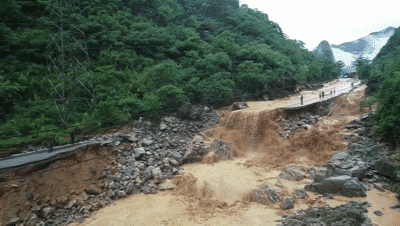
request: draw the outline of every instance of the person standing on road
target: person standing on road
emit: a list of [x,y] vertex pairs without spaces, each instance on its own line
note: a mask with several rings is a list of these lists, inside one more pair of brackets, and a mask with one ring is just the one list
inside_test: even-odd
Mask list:
[[325,94],[323,90],[322,93],[322,99],[324,99]]
[[302,93],[300,98],[301,102],[301,105],[303,105],[303,97]]
[[53,152],[53,148],[55,144],[53,136],[52,138],[51,136],[48,142],[48,152]]
[[319,94],[319,99],[321,100],[322,95],[320,91]]
[[335,86],[333,91],[334,93],[334,97],[335,95],[336,87]]

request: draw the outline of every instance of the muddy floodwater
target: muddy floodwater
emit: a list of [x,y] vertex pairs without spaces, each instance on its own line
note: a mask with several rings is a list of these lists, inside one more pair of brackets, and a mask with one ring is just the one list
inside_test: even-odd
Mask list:
[[[263,205],[251,201],[251,193],[262,185],[267,184],[272,188],[276,189],[281,196],[294,196],[294,189],[303,188],[312,181],[308,178],[298,181],[290,181],[277,178],[287,164],[296,164],[307,170],[312,167],[324,165],[333,153],[344,150],[348,143],[341,138],[345,131],[345,125],[362,114],[359,106],[365,87],[364,85],[338,100],[337,107],[329,117],[322,117],[311,130],[301,131],[292,138],[284,140],[279,134],[279,126],[274,121],[279,113],[271,110],[295,103],[298,99],[298,95],[281,100],[249,102],[249,108],[240,111],[226,113],[221,120],[221,124],[236,120],[234,124],[227,126],[214,128],[208,135],[203,134],[206,143],[211,142],[216,138],[220,138],[234,147],[237,153],[235,158],[223,161],[189,164],[184,165],[175,180],[175,189],[168,191],[163,191],[156,194],[136,194],[118,201],[113,205],[101,209],[91,218],[86,219],[83,223],[74,225],[96,226],[123,225],[147,226],[152,225],[277,225],[282,216],[311,206],[316,207],[327,205],[332,207],[344,204],[353,200],[364,200],[371,204],[367,214],[375,225],[400,225],[400,212],[389,208],[398,202],[396,194],[388,191],[379,191],[373,188],[367,191],[367,197],[350,198],[339,196],[329,199],[319,194],[308,192],[305,199],[296,199],[294,209],[282,210],[278,203],[273,205]],[[340,79],[327,84],[323,89],[328,90],[351,86],[352,79]],[[318,99],[320,90],[303,92],[305,100]],[[372,212],[378,210],[384,214],[379,217]],[[314,143],[306,142],[311,139],[316,139]]]

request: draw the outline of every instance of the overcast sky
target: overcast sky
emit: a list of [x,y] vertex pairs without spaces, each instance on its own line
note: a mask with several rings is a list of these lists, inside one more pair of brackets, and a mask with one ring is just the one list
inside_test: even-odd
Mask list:
[[399,5],[396,0],[380,0],[371,2],[366,0],[339,0],[333,1],[309,0],[240,0],[240,4],[247,4],[250,8],[257,9],[268,14],[269,19],[279,24],[285,34],[291,39],[295,39],[303,41],[306,45],[307,49],[311,50],[317,46],[322,40],[326,40],[331,44],[340,44],[344,42],[352,41],[368,35],[369,33],[382,30],[390,26],[396,27],[400,27],[400,14],[398,10]]

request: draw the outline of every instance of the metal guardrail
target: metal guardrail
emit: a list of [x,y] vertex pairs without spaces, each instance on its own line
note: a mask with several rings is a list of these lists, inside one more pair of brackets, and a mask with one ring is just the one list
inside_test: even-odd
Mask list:
[[27,153],[17,154],[0,159],[0,171],[3,170],[18,167],[29,164],[40,162],[47,160],[60,158],[60,157],[78,150],[83,148],[87,148],[93,146],[102,145],[106,145],[112,142],[110,141],[104,141],[88,140],[90,141],[85,141],[77,143],[54,147],[50,153],[48,148],[43,148],[38,151],[32,152]]

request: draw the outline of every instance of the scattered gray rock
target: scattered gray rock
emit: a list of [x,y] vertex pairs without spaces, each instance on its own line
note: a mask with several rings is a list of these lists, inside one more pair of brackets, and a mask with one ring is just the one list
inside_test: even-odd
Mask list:
[[361,125],[355,124],[350,124],[346,125],[346,128],[349,129],[357,129],[361,127]]
[[76,199],[69,201],[66,207],[68,209],[73,208],[71,207],[75,206],[76,202]]
[[170,190],[174,188],[175,186],[172,182],[171,180],[167,179],[164,183],[160,184],[158,188],[160,189],[158,190]]
[[117,183],[113,181],[112,181],[109,186],[109,188],[113,190],[117,190],[119,187]]
[[399,202],[393,206],[392,206],[389,208],[395,209],[399,211],[400,211],[400,202]]
[[120,134],[117,136],[123,140],[121,141],[131,142],[133,143],[138,141],[138,140],[135,136],[128,134]]
[[20,218],[16,217],[15,217],[11,219],[10,220],[10,221],[8,225],[15,225],[20,222]]
[[148,138],[145,138],[141,140],[143,146],[146,147],[147,147],[153,144],[153,140]]
[[361,136],[365,136],[369,134],[370,130],[370,128],[366,127],[362,127],[355,130],[355,132],[359,134]]
[[265,184],[258,190],[254,192],[252,199],[255,202],[266,205],[271,203],[275,203],[279,201],[281,201],[281,199],[278,193],[274,189],[270,189],[268,185],[266,184]]
[[167,127],[163,122],[160,124],[160,128],[158,128],[162,131],[166,129]]
[[117,198],[122,198],[127,197],[127,195],[125,191],[118,191],[117,196],[119,197]]
[[163,181],[163,177],[161,169],[158,167],[153,169],[152,168],[152,173],[154,180],[155,183],[157,184],[162,182]]
[[140,148],[135,148],[135,158],[136,160],[140,160],[145,156],[146,152],[144,148],[142,147],[138,147]]
[[307,124],[304,124],[299,127],[306,130],[308,130],[312,128],[312,126]]
[[379,210],[375,210],[374,213],[375,215],[379,216],[383,216],[383,212]]
[[301,199],[305,198],[306,196],[306,190],[304,189],[295,189],[295,194],[296,198]]
[[249,107],[246,102],[236,102],[231,105],[231,109],[232,111],[244,109]]
[[355,119],[350,123],[352,124],[361,125],[361,120],[359,119]]
[[179,162],[174,159],[170,158],[168,158],[169,165],[170,164],[174,166],[178,166],[179,164]]
[[361,115],[360,120],[362,122],[364,122],[368,120],[369,119],[374,117],[374,115],[372,114],[366,113],[368,114],[365,114]]
[[125,189],[126,194],[132,194],[134,190],[135,186],[134,188],[134,182],[133,184],[132,182],[128,184]]
[[32,214],[31,216],[26,223],[26,226],[36,226],[36,225],[38,222],[38,218],[36,214]]
[[302,129],[311,129],[313,125],[317,123],[319,119],[319,115],[314,115],[313,113],[309,112],[303,112],[298,114],[290,115],[290,117],[278,117],[277,121],[279,125],[285,132],[285,133],[280,135],[282,135],[287,138],[291,136]]
[[107,193],[107,196],[110,198],[114,198],[116,195],[114,191],[113,190],[109,190]]
[[199,120],[201,117],[204,111],[204,107],[193,105],[189,103],[187,103],[180,107],[177,112],[177,116],[183,119]]
[[42,208],[40,212],[40,216],[46,219],[48,219],[54,212],[54,208],[52,207],[44,207],[46,208]]
[[290,197],[286,197],[282,203],[281,205],[281,209],[284,210],[290,209],[294,208],[294,198]]
[[229,144],[222,140],[217,138],[214,141],[211,145],[211,149],[218,155],[219,155],[219,160],[227,160],[233,158],[235,154],[235,152],[233,148],[231,148]]
[[280,178],[292,181],[298,181],[303,179],[306,178],[306,175],[303,169],[293,164],[289,165],[287,165],[284,170],[279,176]]
[[203,144],[203,137],[196,135],[192,140],[186,150],[185,154],[183,158],[183,162],[187,163],[192,162],[197,162],[201,160],[202,158],[207,152]]
[[96,195],[100,193],[101,191],[101,189],[96,186],[93,184],[85,188],[85,192],[88,194],[91,194]]

